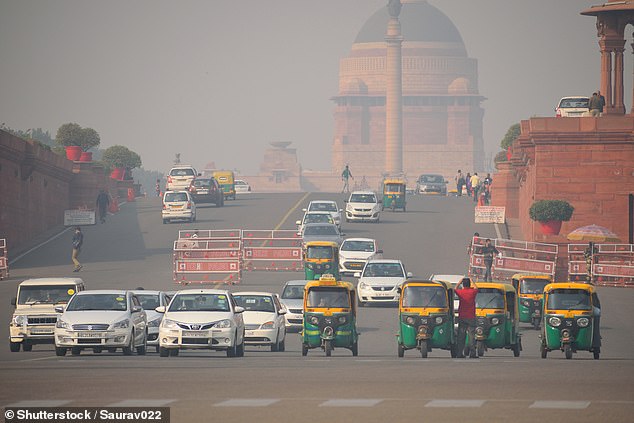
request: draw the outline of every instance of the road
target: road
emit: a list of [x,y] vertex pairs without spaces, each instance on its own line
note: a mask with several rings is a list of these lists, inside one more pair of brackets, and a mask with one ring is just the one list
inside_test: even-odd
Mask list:
[[[491,350],[481,359],[451,359],[447,351],[433,351],[426,360],[411,350],[400,360],[396,353],[397,308],[387,307],[367,307],[359,310],[359,357],[352,357],[348,350],[335,350],[329,359],[315,349],[303,358],[298,334],[288,334],[285,352],[274,353],[260,347],[247,348],[244,358],[227,358],[224,353],[187,351],[178,357],[162,358],[153,352],[144,357],[85,352],[80,356],[55,357],[53,346],[36,345],[31,352],[10,353],[8,347],[0,349],[0,405],[57,405],[74,406],[163,405],[171,407],[172,422],[229,421],[296,421],[363,422],[407,421],[532,422],[546,419],[550,422],[631,422],[634,411],[634,332],[632,326],[634,290],[613,288],[599,288],[603,306],[602,327],[604,349],[600,360],[593,360],[590,353],[579,352],[572,360],[565,360],[562,353],[552,352],[546,360],[540,359],[538,333],[527,326],[522,329],[524,351],[516,359],[510,350]],[[196,223],[162,225],[158,198],[149,198],[126,204],[104,224],[85,228],[81,275],[89,289],[116,288],[176,289],[171,276],[171,247],[179,229],[214,229],[233,228],[256,229],[293,229],[309,199],[335,199],[343,206],[343,194],[252,194],[225,203],[223,208],[200,206]],[[377,237],[386,258],[400,258],[415,276],[425,277],[432,273],[464,273],[467,267],[466,244],[475,230],[483,236],[496,237],[493,225],[473,224],[473,203],[464,197],[410,197],[407,212],[384,212],[380,223],[343,223],[345,235]],[[72,234],[70,230],[20,259],[11,267],[11,279],[0,284],[0,298],[7,302],[0,310],[2,321],[9,322],[12,310],[9,304],[18,283],[25,278],[52,276],[75,276],[70,259]],[[245,272],[242,284],[228,288],[233,291],[256,290],[279,292],[284,281],[304,278],[300,273],[266,272]],[[7,324],[0,329],[8,343]]]

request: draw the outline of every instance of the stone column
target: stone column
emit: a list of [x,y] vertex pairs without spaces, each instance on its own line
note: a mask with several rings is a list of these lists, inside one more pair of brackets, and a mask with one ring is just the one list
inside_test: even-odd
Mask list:
[[612,71],[611,54],[604,39],[599,42],[601,54],[601,91],[605,97],[605,114],[609,114],[611,112],[613,103],[612,94],[612,82],[611,75]]
[[401,51],[403,39],[401,35],[401,27],[398,17],[401,7],[400,0],[395,1],[391,0],[388,6],[390,17],[387,30],[386,39],[387,48],[386,69],[386,172],[391,175],[399,175],[403,173],[403,150],[402,127],[402,51]]
[[625,114],[624,97],[623,72],[624,74],[623,63],[623,58],[624,48],[620,47],[614,49],[615,59],[615,68],[614,95],[615,99],[614,104],[614,113],[619,114]]

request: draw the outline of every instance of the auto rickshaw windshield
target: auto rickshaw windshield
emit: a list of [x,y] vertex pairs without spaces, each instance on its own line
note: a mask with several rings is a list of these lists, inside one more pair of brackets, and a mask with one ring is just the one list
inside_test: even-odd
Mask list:
[[391,183],[389,183],[385,185],[384,192],[390,192],[397,193],[404,192],[405,190],[405,186],[401,184]]
[[541,279],[533,279],[527,278],[521,280],[520,285],[520,293],[525,294],[543,294],[543,290],[546,285],[551,282],[549,280]]
[[504,293],[494,288],[479,288],[476,297],[476,308],[485,309],[505,309]]
[[331,308],[350,308],[350,298],[346,289],[334,287],[313,287],[308,291],[307,305],[308,307]]
[[591,301],[591,293],[582,289],[555,289],[548,295],[547,308],[553,310],[592,310]]
[[332,259],[334,253],[332,247],[328,246],[309,246],[307,249],[307,259]]
[[429,307],[440,308],[447,307],[447,299],[445,291],[442,287],[434,286],[406,286],[402,294],[403,295],[403,299],[402,303],[403,307],[418,307],[425,308]]

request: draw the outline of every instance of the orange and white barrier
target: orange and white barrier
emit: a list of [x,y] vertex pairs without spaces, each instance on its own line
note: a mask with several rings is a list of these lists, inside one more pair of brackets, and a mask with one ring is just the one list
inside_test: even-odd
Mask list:
[[0,239],[0,280],[2,280],[9,277],[8,258],[8,252],[7,248],[6,239]]

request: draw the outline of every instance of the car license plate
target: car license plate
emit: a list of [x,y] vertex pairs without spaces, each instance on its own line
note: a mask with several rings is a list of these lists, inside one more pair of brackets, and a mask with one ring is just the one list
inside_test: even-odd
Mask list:
[[200,190],[196,193],[199,194],[207,194],[210,192],[207,190]]
[[183,331],[183,336],[186,337],[206,337],[208,336],[208,332],[206,331]]
[[182,209],[183,206],[181,205],[172,205],[171,208],[174,209]]
[[36,334],[53,334],[54,332],[55,331],[51,328],[33,328],[32,330],[31,328],[31,333]]
[[253,336],[255,335],[255,331],[251,330],[247,331],[245,331],[245,336]]
[[78,337],[81,338],[100,338],[104,336],[104,334],[100,332],[81,332],[83,333],[78,333]]
[[391,297],[394,295],[390,292],[379,292],[375,294],[375,296],[382,297]]

